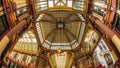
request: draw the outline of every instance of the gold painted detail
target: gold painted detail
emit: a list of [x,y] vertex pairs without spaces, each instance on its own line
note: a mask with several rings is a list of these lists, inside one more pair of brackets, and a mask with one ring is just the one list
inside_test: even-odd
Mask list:
[[115,34],[112,38],[112,40],[119,52],[120,52],[120,40]]
[[9,40],[8,36],[4,36],[2,40],[0,42],[0,57],[2,53],[6,47],[10,40]]

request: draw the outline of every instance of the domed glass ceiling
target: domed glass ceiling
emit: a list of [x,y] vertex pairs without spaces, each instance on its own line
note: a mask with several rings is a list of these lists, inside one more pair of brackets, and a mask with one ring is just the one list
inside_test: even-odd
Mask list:
[[[83,11],[83,6],[85,2],[84,0],[73,0],[75,1],[71,0],[38,0],[37,7],[38,5],[38,11],[41,12],[42,10],[46,10],[46,12],[41,13],[36,20],[36,27],[40,41],[43,47],[44,47],[51,50],[55,50],[59,49],[64,50],[69,50],[74,49],[79,46],[79,45],[81,42],[82,37],[84,32],[85,26],[85,21],[83,16],[78,12],[77,13],[74,11],[75,9],[81,11]],[[70,8],[70,10],[66,10],[66,8]],[[57,6],[57,10],[53,10],[56,9]],[[47,10],[48,9],[50,10]]]
[[[84,19],[80,17],[82,17],[82,15],[78,14],[73,14],[70,16],[66,18],[69,18],[70,20],[63,18],[62,22],[61,20],[60,22],[59,19],[55,19],[57,20],[56,22],[54,19],[58,17],[52,18],[54,14],[53,15],[45,14],[41,14],[38,18],[36,24],[37,31],[41,42],[43,47],[48,48],[46,49],[56,50],[60,48],[60,49],[64,50],[68,50],[73,49],[79,46],[80,43],[82,38],[85,27]],[[79,20],[81,19],[84,21]],[[78,19],[78,21],[75,20]],[[52,20],[53,19],[53,22]]]

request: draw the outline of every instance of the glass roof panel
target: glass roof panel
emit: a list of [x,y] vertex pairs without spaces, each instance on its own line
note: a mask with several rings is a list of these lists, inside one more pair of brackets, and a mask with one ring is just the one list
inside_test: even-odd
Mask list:
[[[73,49],[77,47],[78,47],[81,42],[83,35],[85,27],[85,21],[84,17],[80,14],[73,14],[69,13],[71,14],[65,12],[64,10],[64,12],[62,11],[60,12],[63,17],[61,17],[56,16],[55,18],[55,16],[58,12],[53,11],[55,12],[50,12],[51,14],[48,13],[39,15],[38,19],[35,21],[37,21],[36,23],[36,27],[40,41],[43,47],[48,48],[46,49],[56,50],[60,48],[62,49],[60,50],[68,50]],[[66,24],[66,22],[63,23],[58,21],[61,21],[59,20],[56,22],[47,22],[43,20],[46,20],[48,21],[52,19],[53,16],[53,19],[58,18],[63,18],[62,22],[64,20],[65,22],[64,18],[65,17],[64,14],[66,13],[68,17],[70,15],[69,20],[73,22],[68,23],[68,21]],[[79,21],[80,19],[82,21]],[[76,21],[77,19],[78,21]],[[54,25],[54,29],[53,27]]]
[[68,0],[67,3],[67,5],[68,7],[72,7],[72,0]]
[[36,21],[42,20],[41,19],[44,15],[45,14],[40,14],[37,19]]
[[15,45],[13,49],[14,50],[18,51],[22,52],[20,51],[27,53],[35,53],[36,55],[37,51],[38,48],[36,47],[38,47],[36,38],[35,37],[35,36],[32,31],[27,31],[27,32],[23,34],[23,35],[18,41]]
[[39,38],[41,42],[42,44],[44,40],[43,41],[43,37],[41,29],[39,22],[37,22],[36,25],[37,30]]
[[60,2],[61,3],[56,4],[59,6],[63,6],[64,4]]
[[83,22],[84,21],[85,21],[84,17],[80,14],[77,14]]
[[44,10],[48,8],[47,5],[47,0],[38,0],[37,4],[39,12],[40,10]]
[[48,3],[49,7],[53,7],[54,6],[53,1],[54,0],[49,0]]
[[84,31],[85,27],[85,22],[82,22],[81,25],[81,29],[79,30],[78,43],[80,43],[81,42]]
[[83,11],[83,9],[84,1],[74,1],[73,6],[74,9]]
[[56,3],[60,0],[54,0],[55,4]]
[[63,0],[63,4],[64,2],[66,5],[67,0]]
[[48,9],[52,7],[61,6],[73,7],[74,9],[78,10],[83,11],[84,1],[85,0],[74,0],[76,1],[70,0],[38,0],[37,3],[37,7],[38,5],[37,10],[39,11]]
[[32,41],[30,42],[37,43],[37,40],[35,38],[30,40]]

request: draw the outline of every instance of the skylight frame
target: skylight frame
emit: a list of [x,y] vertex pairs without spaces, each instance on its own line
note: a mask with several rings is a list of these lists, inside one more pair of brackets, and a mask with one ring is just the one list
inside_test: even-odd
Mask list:
[[[85,3],[84,2],[86,1],[82,0],[75,0],[77,1],[71,0],[62,0],[62,2],[58,0],[44,0],[40,1],[42,0],[37,0],[37,6],[38,6],[37,10],[40,11],[46,10],[50,8],[53,8],[57,6],[64,6],[70,7],[76,10],[83,11],[84,9],[84,5]],[[43,4],[43,2],[44,2],[44,3]],[[62,5],[60,5],[60,4],[61,4]],[[43,5],[44,5],[44,6],[43,7]]]
[[36,37],[35,36],[32,31],[26,31],[28,32],[24,33],[22,37],[18,40],[13,49],[13,50],[27,53],[32,53],[36,54],[38,50],[38,46]]
[[[40,39],[40,41],[43,47],[44,47],[51,50],[56,50],[60,48],[62,50],[69,50],[77,48],[81,42],[83,34],[85,29],[85,25],[84,18],[81,14],[78,14],[79,18],[83,21],[78,23],[81,23],[80,26],[79,32],[77,40],[74,40],[74,43],[71,39],[71,42],[67,44],[68,43],[52,43],[47,40],[43,38],[41,29],[40,22],[36,22],[36,28],[38,32],[38,35]],[[68,38],[72,39],[76,39],[69,33],[67,33],[65,34],[69,37]],[[38,18],[39,18],[39,17],[38,16]],[[37,20],[38,20],[38,19],[37,18]]]

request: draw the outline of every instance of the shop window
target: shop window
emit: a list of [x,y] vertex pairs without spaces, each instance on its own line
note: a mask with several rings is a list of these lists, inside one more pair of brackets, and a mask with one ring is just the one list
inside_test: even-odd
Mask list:
[[104,51],[102,47],[103,46],[99,46],[100,50],[103,51]]
[[19,53],[15,53],[14,58],[16,58],[18,54]]
[[2,0],[0,0],[0,8],[2,5]]
[[9,28],[8,23],[7,23],[5,15],[4,15],[0,17],[0,36]]
[[118,0],[117,5],[118,10],[120,10],[120,0]]
[[27,10],[27,7],[24,7],[17,10],[17,15],[18,17],[27,12],[28,8]]
[[15,64],[16,63],[12,62],[10,68],[15,68]]
[[93,11],[102,16],[104,16],[105,12],[105,10],[101,8],[94,6],[94,7]]
[[96,0],[94,1],[104,3],[108,1],[106,0]]
[[102,47],[103,45],[104,50],[108,50],[107,49],[104,42],[102,41],[101,40]]
[[15,68],[23,68],[23,67],[17,64],[16,64]]
[[100,52],[105,51],[107,50],[107,48],[106,43],[105,43],[103,39],[102,38],[99,44],[99,49],[102,51]]
[[27,56],[25,54],[22,60],[22,61],[26,61]]
[[115,29],[116,27],[116,29],[119,33],[120,35],[120,17],[119,15],[117,22]]
[[110,55],[111,54],[108,54],[104,56],[107,62],[108,61],[112,59]]
[[120,15],[116,14],[115,20],[113,24],[113,28],[116,29],[114,30],[120,34]]
[[110,54],[105,54],[104,57],[106,61],[108,64],[113,63],[113,62],[112,58]]
[[35,59],[36,58],[32,56],[31,61],[31,63],[34,63]]

